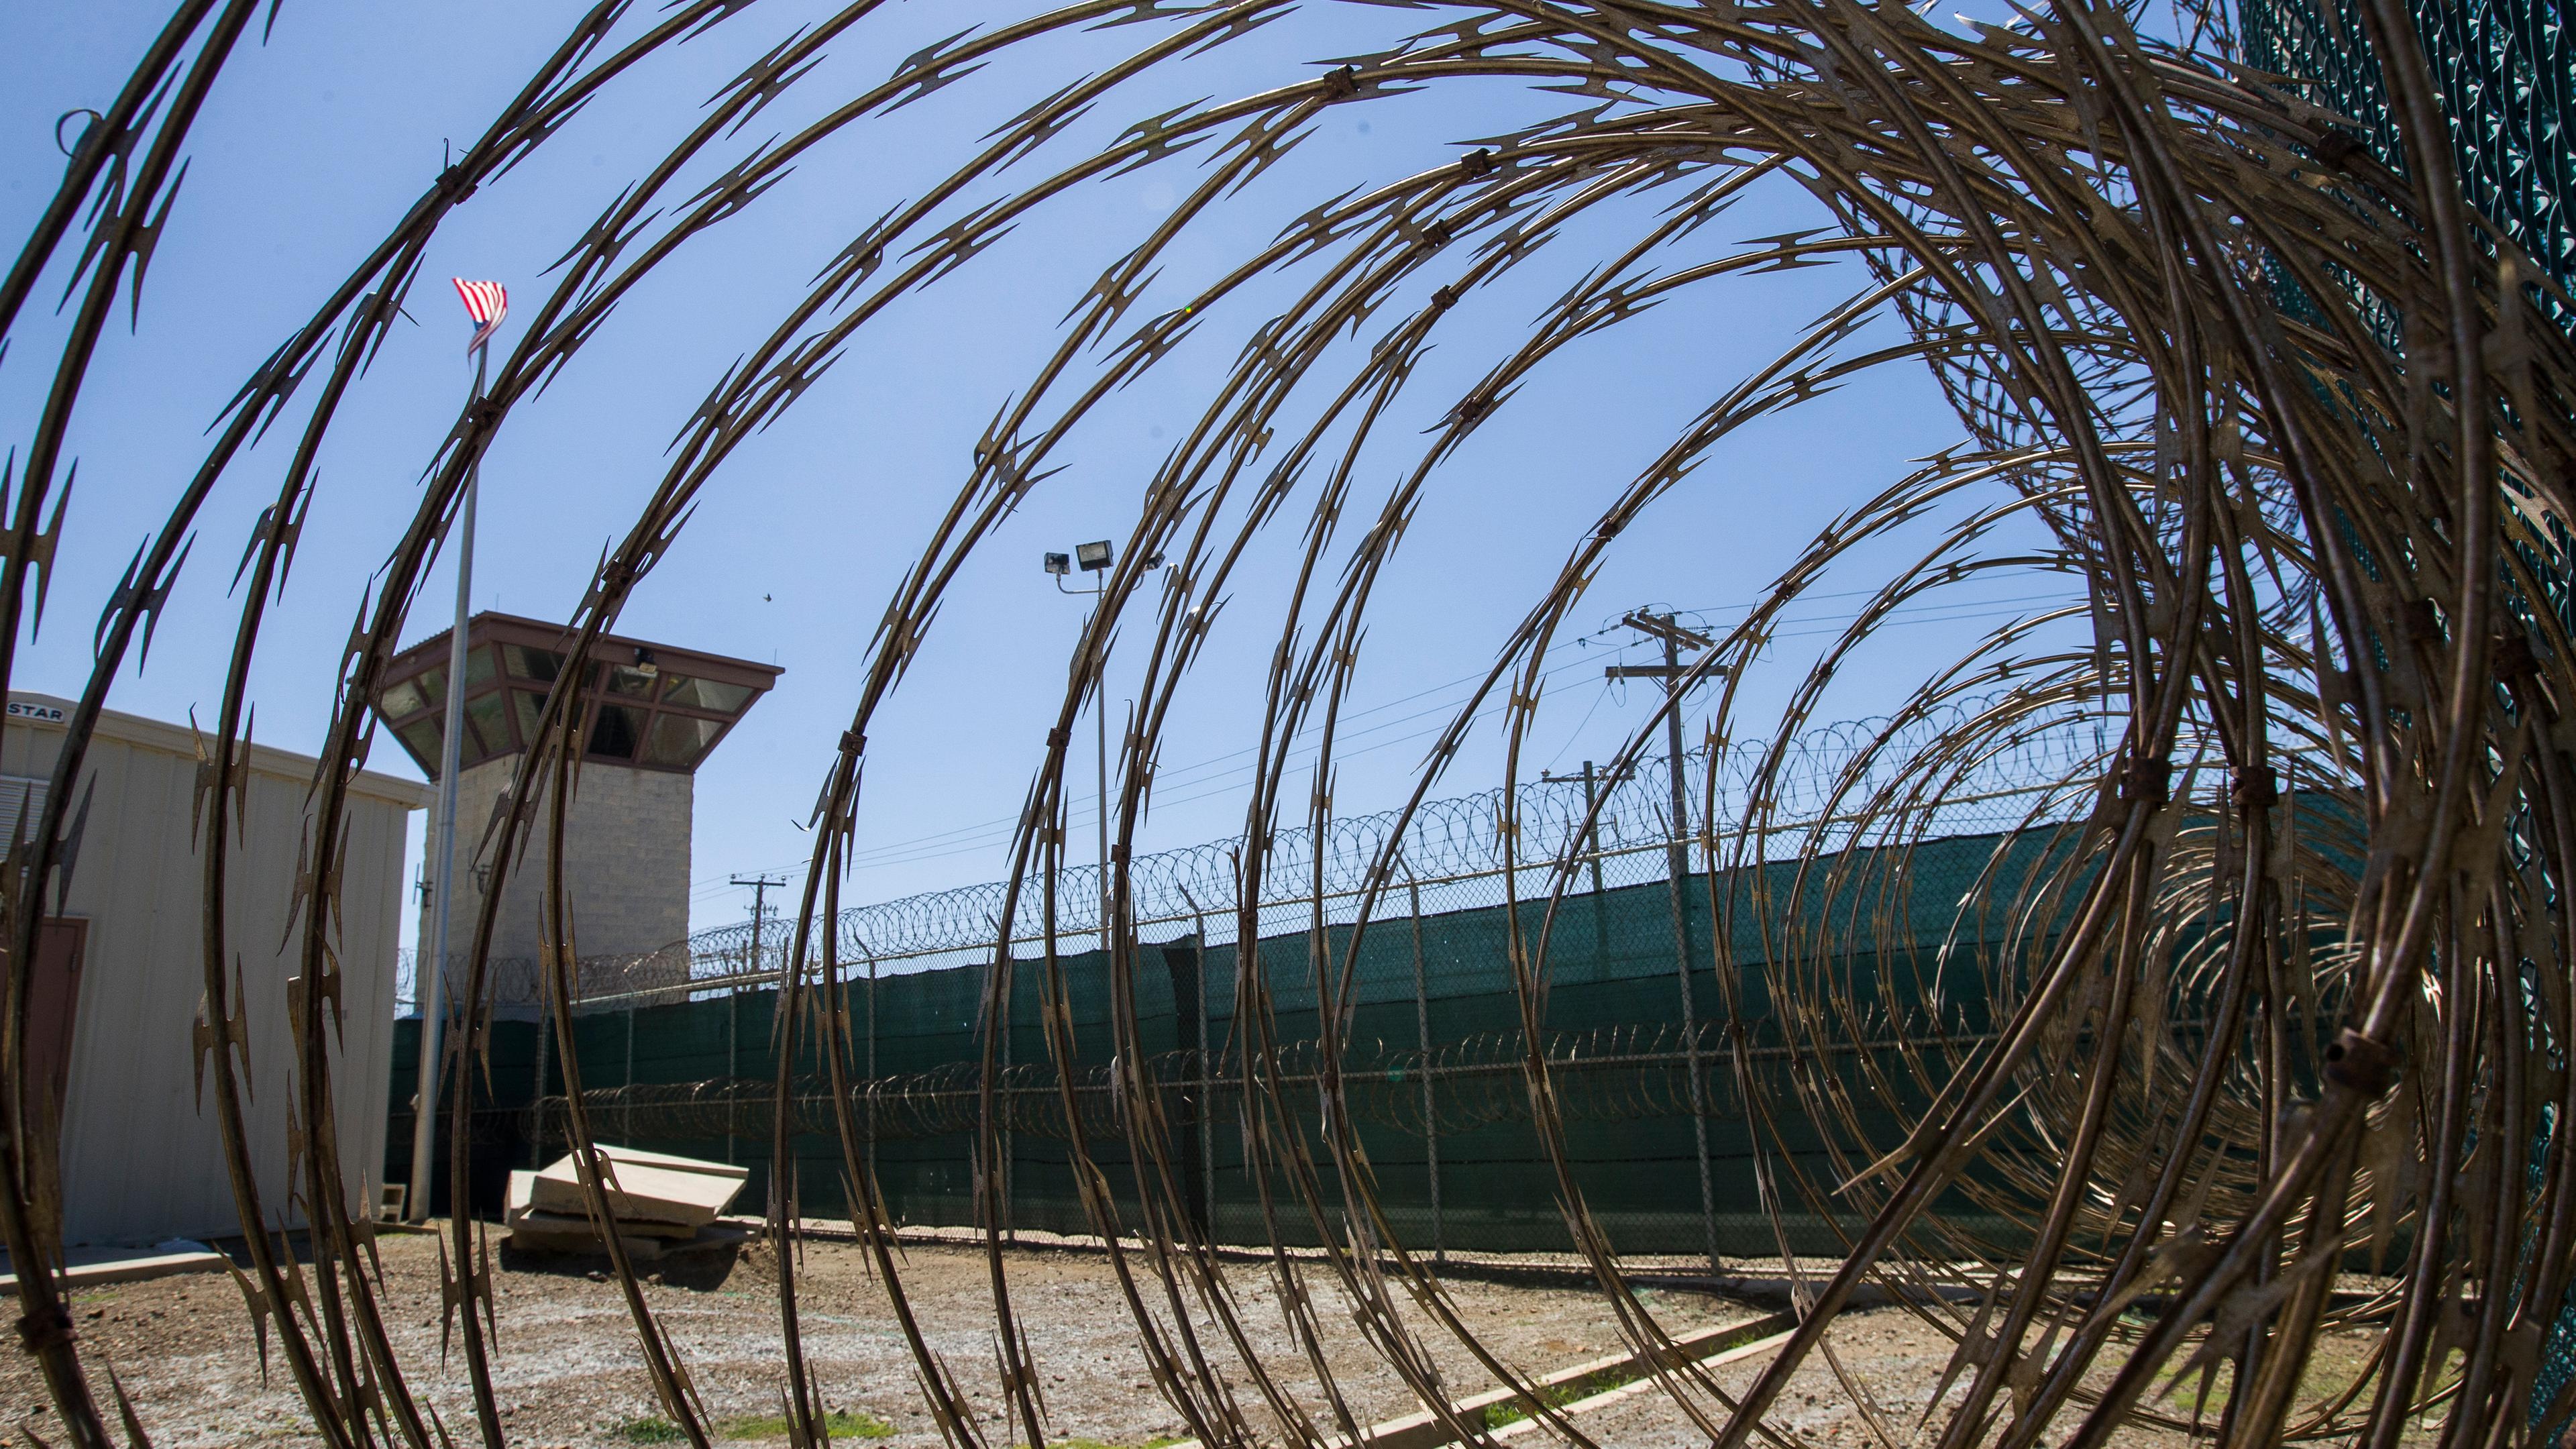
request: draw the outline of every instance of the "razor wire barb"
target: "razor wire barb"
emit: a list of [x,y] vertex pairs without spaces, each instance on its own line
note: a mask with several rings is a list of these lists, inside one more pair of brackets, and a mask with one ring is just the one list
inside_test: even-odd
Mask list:
[[[2225,1370],[2235,1389],[2215,1427],[2231,1446],[2330,1437],[2386,1449],[2427,1413],[2445,1446],[2519,1442],[2567,1417],[2534,1401],[2576,1257],[2565,898],[2576,842],[2566,706],[2576,674],[2556,613],[2576,474],[2576,356],[2544,270],[2463,197],[2424,50],[2397,0],[2359,12],[2382,91],[2385,162],[2350,144],[2344,119],[2204,48],[2159,40],[2138,12],[2038,7],[2013,26],[1944,30],[1899,6],[1097,0],[966,30],[750,146],[740,127],[879,51],[875,0],[783,27],[764,53],[576,239],[483,402],[461,413],[427,467],[417,513],[356,607],[315,786],[308,860],[333,862],[372,701],[468,470],[666,260],[761,213],[763,196],[802,158],[862,144],[893,109],[955,85],[999,122],[939,181],[854,236],[682,424],[665,473],[568,621],[565,679],[662,561],[724,463],[793,408],[872,320],[983,282],[979,256],[1062,198],[1141,166],[1198,167],[1173,208],[1074,303],[1054,353],[1019,380],[868,640],[850,726],[821,770],[814,853],[783,959],[780,1010],[830,1068],[769,1085],[773,1137],[827,1121],[929,1411],[951,1444],[1047,1441],[1033,1340],[1012,1295],[994,1172],[979,1174],[1005,1431],[965,1409],[962,1371],[932,1349],[871,1191],[844,1030],[852,949],[873,929],[943,940],[966,912],[844,931],[868,730],[924,648],[967,560],[1077,447],[1103,398],[1206,338],[1241,340],[1195,375],[1201,412],[1140,492],[984,915],[995,960],[1034,921],[1044,998],[1062,1001],[1069,933],[1105,935],[1109,1066],[1087,1067],[1068,1015],[1049,1011],[1047,1052],[904,1089],[994,1162],[1014,1122],[1045,1122],[1082,1166],[1109,1141],[1134,1162],[1132,1197],[1087,1197],[1093,1229],[1117,1257],[1139,1355],[1203,1444],[1352,1439],[1359,1427],[1320,1346],[1311,1282],[1462,1442],[1488,1442],[1434,1367],[1433,1340],[1526,1394],[1389,1223],[1357,1151],[1349,982],[1366,937],[1451,833],[1491,826],[1519,1029],[1457,1050],[1516,1077],[1571,1243],[1633,1347],[1655,1365],[1657,1403],[1722,1449],[1796,1440],[1770,1412],[1876,1280],[1956,1340],[1955,1396],[1926,1407],[1936,1449],[2095,1449],[2125,1424],[2190,1428],[2150,1393],[2160,1381]],[[1734,434],[1888,366],[1931,366],[1967,433],[1960,445],[1889,481],[1779,563],[1775,584],[1689,664],[1682,710],[1724,769],[1704,770],[1694,838],[1672,843],[1710,910],[1750,925],[1795,1072],[1755,1074],[1718,939],[1683,964],[1715,972],[1729,1007],[1705,1041],[1755,1124],[1767,1204],[1834,1223],[1848,1246],[1794,1333],[1741,1394],[1676,1353],[1590,1213],[1566,1150],[1566,1124],[1599,1109],[1552,1049],[1543,968],[1562,897],[1602,830],[1518,783],[1548,651],[1621,536],[1679,493]],[[340,904],[333,867],[298,881],[297,1198],[311,1217],[309,1272],[273,1232],[241,1111],[246,1033],[225,915],[228,800],[247,765],[246,680],[319,486],[312,464],[447,220],[578,117],[714,28],[774,23],[776,0],[588,11],[492,121],[247,381],[113,598],[41,819],[0,880],[0,1226],[36,1359],[68,1438],[111,1443],[54,1268],[60,1202],[27,1111],[29,971],[47,891],[77,863],[69,825],[83,750],[128,650],[148,640],[218,486],[281,423],[297,439],[253,541],[234,651],[199,786],[205,967],[196,1051],[225,1141],[252,1268],[240,1278],[327,1445],[445,1442],[387,1332],[351,1211],[330,1086]],[[1335,752],[1378,585],[1480,429],[1544,407],[1584,342],[1677,297],[1785,266],[1855,259],[1861,284],[1722,386],[1572,538],[1391,815],[1346,822],[1331,807]],[[191,0],[70,149],[70,165],[0,292],[0,328],[46,275],[69,275],[56,382],[13,471],[0,674],[41,612],[72,484],[63,443],[120,295],[132,314],[203,106],[259,8]],[[1158,1067],[1135,1032],[1137,927],[1210,885],[1237,942],[1262,939],[1268,900],[1308,903],[1321,1031],[1284,1037],[1257,952],[1238,969],[1232,1100],[1266,1212],[1325,1245],[1258,1269],[1278,1278],[1316,1390],[1293,1394],[1236,1319],[1230,1274],[1183,1239]],[[1903,916],[1905,867],[1990,769],[2033,769],[2054,844],[2038,867],[1987,879],[1940,940],[1980,943],[1995,1026],[1972,1041],[1887,1034],[1888,991],[1838,943]],[[1307,184],[1280,165],[1320,117],[1407,94],[1499,86],[1545,109],[1450,160],[1323,197],[1204,286],[1140,321],[1155,272],[1228,196]],[[1235,854],[1131,862],[1173,708],[1209,649],[1268,652],[1255,781]],[[1906,703],[1826,771],[1794,760],[1840,670],[1908,602],[1999,571],[2064,589],[1955,657],[1926,663]],[[1319,67],[1145,118],[1103,143],[1079,123],[1299,15],[1371,35],[1393,9],[1424,28]],[[1104,690],[1113,639],[1138,700],[1119,751],[1106,882],[1063,860],[1067,769],[1077,713]],[[549,920],[574,918],[562,873],[576,703],[551,697],[489,849],[511,871],[542,830]],[[1581,253],[1576,282],[1454,399],[1415,409],[1430,343],[1458,310]],[[460,1330],[479,1434],[507,1443],[494,1398],[489,1244],[463,1215],[449,1226],[445,1309]],[[665,1414],[693,1445],[709,1441],[682,1347],[656,1321],[613,1234],[611,1258]],[[577,1055],[569,931],[541,974],[565,1071],[574,1160],[604,1203]],[[1765,646],[1826,579],[1870,581],[1859,616],[1808,660],[1766,665]],[[1130,47],[1124,60],[1019,94],[988,64],[1097,28]],[[1731,248],[1705,233],[1727,204],[1758,187],[1800,188],[1819,227]],[[789,1418],[824,1443],[796,1276],[780,1255]],[[1432,805],[1479,725],[1498,713],[1501,780],[1456,813]],[[2368,1367],[2312,1394],[2313,1349],[2328,1330],[2371,1337]],[[477,924],[460,1000],[489,1011],[496,893]],[[2023,752],[2080,712],[2111,727],[2109,742],[2056,757]],[[1227,603],[1257,572],[1282,585],[1274,635]],[[2390,1269],[2364,1311],[2331,1291],[2349,1254]],[[1754,721],[1747,680],[1784,669],[1776,717]],[[984,1017],[1006,1022],[1016,971],[988,970]],[[1642,778],[1660,714],[1609,764]],[[2006,1246],[1955,1209],[1961,1194],[2014,1226]],[[1582,1426],[1533,1393],[1544,1431],[1587,1445]],[[1204,1305],[1211,1334],[1177,1332],[1166,1305]],[[451,1069],[449,1111],[473,1110],[476,1072]],[[1902,1140],[1872,1141],[1858,1113],[1894,1111]]]

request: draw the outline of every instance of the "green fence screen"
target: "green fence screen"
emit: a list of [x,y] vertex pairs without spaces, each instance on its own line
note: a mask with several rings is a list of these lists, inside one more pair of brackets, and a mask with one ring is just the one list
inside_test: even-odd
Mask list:
[[[1735,999],[1706,965],[1684,977],[1682,959],[1708,962],[1714,891],[1706,874],[1608,886],[1597,872],[1561,901],[1547,936],[1539,1030],[1569,1125],[1573,1175],[1591,1211],[1623,1253],[1771,1255],[1778,1241],[1757,1193],[1745,1078],[1766,1101],[1793,1100],[1767,963],[1793,953],[1846,980],[1883,1037],[1851,1042],[1852,1065],[1902,1032],[1968,1041],[1984,1032],[1997,941],[2058,836],[2034,831],[1933,840],[1879,860],[1857,850],[1812,866],[1803,892],[1789,863],[1723,874]],[[1414,913],[1400,888],[1349,962],[1349,922],[1320,928],[1331,961],[1349,968],[1344,1064],[1351,1112],[1391,1228],[1415,1249],[1501,1252],[1561,1250],[1569,1244],[1553,1173],[1529,1120],[1521,999],[1514,987],[1505,903]],[[779,1036],[775,987],[577,1013],[574,1032],[585,1099],[601,1140],[728,1160],[753,1167],[745,1210],[764,1210],[772,1186],[771,1123]],[[975,1223],[974,1138],[985,971],[975,967],[875,972],[846,968],[855,1112],[890,1213],[903,1225]],[[1243,1153],[1242,1061],[1264,1036],[1237,1007],[1237,947],[1184,933],[1135,953],[1137,1029],[1157,1083],[1185,1210],[1219,1242],[1314,1241],[1316,1228],[1285,1181],[1271,1183],[1276,1222],[1267,1222]],[[1005,1045],[1009,1227],[1070,1233],[1092,1232],[1072,1180],[1061,1100],[1040,1029],[1045,964],[1016,961]],[[532,1021],[496,1022],[473,1126],[478,1210],[495,1211],[506,1172],[562,1151],[564,1073]],[[1107,1071],[1113,1051],[1111,972],[1098,951],[1059,957],[1088,1146],[1135,1225],[1133,1169]],[[1325,1164],[1310,1081],[1321,1057],[1315,927],[1258,940],[1275,1052],[1317,1159]],[[846,1216],[842,1155],[808,1032],[797,1064],[793,1187],[803,1216]],[[417,1021],[398,1022],[388,1179],[404,1174]],[[1820,1131],[1775,1124],[1770,1142],[1812,1174],[1833,1174]],[[1894,1145],[1898,1114],[1883,1107],[1840,1125],[1845,1147]],[[1839,1250],[1823,1224],[1793,1213],[1797,1251]],[[1529,950],[1547,912],[1543,896],[1516,906]]]

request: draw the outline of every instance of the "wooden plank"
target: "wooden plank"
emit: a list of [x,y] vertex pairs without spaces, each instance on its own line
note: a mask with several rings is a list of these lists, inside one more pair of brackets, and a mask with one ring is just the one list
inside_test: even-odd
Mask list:
[[[504,1222],[513,1231],[524,1229],[532,1233],[590,1233],[594,1230],[587,1215],[560,1214],[530,1209],[508,1215]],[[705,1229],[685,1224],[619,1219],[615,1225],[621,1236],[685,1239],[695,1236]]]
[[[1673,1336],[1674,1351],[1684,1359],[1716,1366],[1777,1348],[1797,1326],[1795,1313],[1779,1312],[1742,1323],[1703,1328]],[[1541,1394],[1598,1377],[1627,1375],[1627,1380],[1601,1392],[1557,1407],[1560,1414],[1581,1413],[1654,1386],[1645,1355],[1630,1352],[1580,1363],[1536,1379],[1530,1387]],[[1427,1409],[1368,1426],[1358,1440],[1363,1449],[1435,1449],[1458,1442],[1449,1423]],[[1529,1402],[1509,1389],[1498,1389],[1457,1401],[1452,1414],[1459,1420],[1478,1424],[1488,1408],[1518,1401],[1526,1412]],[[1494,1437],[1511,1437],[1544,1424],[1535,1415],[1490,1431]],[[1201,1449],[1197,1441],[1181,1441],[1169,1449]]]
[[669,1168],[675,1170],[693,1172],[741,1183],[747,1181],[748,1167],[657,1152],[619,1145],[602,1143],[596,1145],[596,1150],[611,1161]]
[[[588,1254],[605,1254],[606,1250],[601,1240],[585,1225],[574,1232],[544,1232],[518,1227],[511,1229],[508,1242],[523,1250],[581,1255]],[[658,1260],[671,1245],[660,1240],[619,1234],[620,1240],[630,1261],[649,1262]]]
[[[719,1164],[703,1164],[715,1171],[702,1170],[692,1159],[675,1159],[663,1154],[642,1154],[622,1148],[606,1154],[604,1178],[610,1212],[623,1225],[666,1223],[696,1229],[718,1218],[740,1192],[747,1171]],[[569,1154],[532,1175],[527,1202],[529,1210],[588,1220],[589,1209],[573,1158]]]

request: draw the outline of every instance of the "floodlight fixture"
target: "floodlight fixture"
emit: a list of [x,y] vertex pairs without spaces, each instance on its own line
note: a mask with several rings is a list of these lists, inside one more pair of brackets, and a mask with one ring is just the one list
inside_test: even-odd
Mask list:
[[1102,540],[1076,545],[1076,554],[1080,567],[1085,571],[1095,572],[1108,569],[1112,563],[1112,547],[1110,541]]
[[1044,564],[1045,572],[1051,575],[1062,576],[1069,574],[1071,561],[1067,554],[1059,552],[1047,552],[1044,556]]

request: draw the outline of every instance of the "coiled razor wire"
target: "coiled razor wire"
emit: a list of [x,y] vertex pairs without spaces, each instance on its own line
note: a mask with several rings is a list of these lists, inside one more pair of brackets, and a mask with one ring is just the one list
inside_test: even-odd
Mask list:
[[[2576,1265],[2567,901],[2576,862],[2576,653],[2549,600],[2576,504],[2576,359],[2547,272],[2465,206],[2434,70],[2398,0],[2357,6],[2387,103],[2384,161],[2353,126],[2222,49],[2236,27],[2189,13],[2166,40],[2141,10],[2051,4],[2007,26],[1939,27],[1904,6],[1079,0],[920,45],[894,39],[896,6],[600,0],[273,352],[216,421],[202,463],[112,592],[51,788],[0,884],[0,1235],[16,1272],[25,1346],[71,1444],[112,1442],[65,1299],[44,1125],[28,1109],[30,972],[43,915],[77,862],[76,789],[100,709],[160,615],[218,488],[265,498],[220,701],[209,709],[195,827],[205,909],[201,1025],[190,1047],[220,1131],[250,1261],[239,1281],[326,1446],[447,1443],[395,1349],[334,1118],[338,850],[373,701],[470,472],[646,284],[717,232],[748,236],[800,162],[884,151],[885,116],[934,94],[971,121],[900,148],[954,158],[857,230],[710,389],[566,624],[576,680],[724,467],[796,406],[874,320],[994,283],[982,253],[1109,180],[1154,169],[1175,203],[1071,305],[1054,349],[1003,400],[913,566],[866,625],[847,731],[821,753],[811,868],[784,954],[773,1160],[820,1100],[926,1411],[960,1449],[1052,1435],[1038,1386],[1046,1351],[985,1234],[1006,1425],[968,1409],[970,1371],[935,1351],[867,1185],[840,880],[868,792],[904,753],[868,744],[970,560],[1096,427],[1109,397],[1149,372],[1199,408],[1136,493],[1118,562],[1043,729],[1002,886],[979,902],[993,957],[1039,922],[1048,1062],[1082,1062],[1057,948],[1104,897],[1116,1066],[1050,1082],[1077,1173],[1113,1141],[1140,1186],[1088,1195],[1148,1378],[1203,1444],[1354,1442],[1309,1284],[1348,1299],[1352,1326],[1462,1443],[1494,1436],[1433,1366],[1435,1339],[1526,1400],[1541,1432],[1586,1447],[1584,1423],[1532,1390],[1456,1309],[1377,1204],[1351,1129],[1370,1048],[1350,1039],[1347,976],[1410,871],[1492,825],[1520,1008],[1517,1070],[1569,1243],[1651,1373],[1643,1402],[1719,1449],[1798,1436],[1773,1410],[1790,1379],[1821,1355],[1857,1394],[1868,1366],[1835,1355],[1835,1315],[1866,1282],[1886,1287],[1960,1346],[1912,1433],[1928,1449],[2100,1449],[2116,1432],[2192,1428],[2158,1384],[2225,1375],[2224,1410],[2198,1428],[2230,1446],[2429,1435],[2453,1449],[2552,1435],[2570,1407],[2538,1393],[2540,1356]],[[1633,1292],[1568,1167],[1567,1124],[1591,1108],[1540,1019],[1551,908],[1602,814],[1571,826],[1523,796],[1549,651],[1621,540],[1720,485],[1728,445],[1746,429],[1885,367],[1931,366],[1967,436],[1844,510],[1805,543],[1608,764],[1642,778],[1672,711],[1724,766],[1700,781],[1673,880],[1746,879],[1748,901],[1710,900],[1764,943],[1783,1077],[1750,1072],[1734,974],[1710,1045],[1755,1128],[1766,1210],[1830,1222],[1847,1250],[1804,1282],[1797,1328],[1740,1394],[1675,1351],[1657,1309]],[[306,511],[323,486],[314,462],[420,277],[434,238],[609,95],[677,136],[591,223],[524,306],[521,338],[429,459],[402,539],[356,597],[294,884],[290,1191],[262,1183],[244,1110],[248,1041],[228,879],[250,682]],[[1234,940],[1263,934],[1262,901],[1357,892],[1339,935],[1314,922],[1322,1027],[1285,1040],[1258,971],[1236,982],[1241,1038],[1227,1061],[1264,1207],[1326,1246],[1250,1268],[1192,1250],[1137,1027],[1136,919],[1160,890],[1127,862],[1195,668],[1212,651],[1265,660],[1240,854],[1167,878],[1229,880]],[[1403,611],[1380,590],[1429,503],[1482,488],[1469,442],[1530,416],[1579,425],[1569,373],[1617,385],[1653,368],[1699,408],[1522,582],[1490,669],[1388,817],[1345,826],[1332,808],[1343,717],[1360,661]],[[0,676],[54,576],[75,420],[118,301],[138,289],[217,88],[239,109],[263,102],[233,70],[257,0],[182,0],[117,95],[79,128],[59,187],[0,285],[0,331],[52,381],[16,456],[0,567]],[[1898,980],[1856,978],[1842,943],[1899,924],[1909,861],[1987,771],[2081,716],[2109,737],[2019,782],[2057,844],[2000,862],[1930,943],[1997,942],[1992,1040],[1907,1039],[1891,1059],[1845,1050],[1882,1036]],[[1842,300],[1763,363],[1715,378],[1629,346],[1631,319],[1685,296],[1729,295],[1743,277],[1848,260]],[[1412,172],[1329,178],[1282,164],[1324,119],[1409,96],[1479,98],[1477,135]],[[539,836],[547,921],[578,921],[560,865],[583,721],[571,694],[549,698],[488,858],[502,876]],[[1066,778],[1080,715],[1114,664],[1136,710],[1114,776],[1107,888],[1081,886],[1065,858]],[[1872,633],[1906,605],[2007,577],[2054,591],[1954,655],[1890,663]],[[474,1400],[474,1428],[509,1443],[492,1377],[500,1331],[481,1227],[447,1226],[445,1298]],[[597,1120],[571,1046],[577,934],[552,943],[542,973],[576,1164],[605,1219]],[[636,1341],[668,1419],[709,1442],[686,1353],[606,1240]],[[1866,667],[1905,701],[1812,791],[1791,756]],[[793,1254],[780,1254],[776,1385],[799,1442],[823,1442]],[[1234,1274],[1276,1275],[1309,1388],[1295,1389],[1237,1315]],[[1023,1071],[987,1031],[968,1112],[978,1162],[996,1162]],[[759,56],[702,109],[654,61],[721,30]],[[1425,359],[1491,303],[1537,318],[1461,383]],[[1746,196],[1812,204],[1815,227],[1733,245],[1711,223]],[[1809,652],[1781,653],[1781,623],[1812,596],[1861,597],[1856,619]],[[1307,204],[1268,242],[1221,228],[1236,197]],[[484,910],[459,999],[488,1012],[497,891]],[[1115,60],[1078,72],[995,63],[1082,38]],[[1269,48],[1292,17],[1344,42],[1300,65]],[[1466,762],[1495,759],[1487,805],[1440,811]],[[310,1214],[310,1271],[272,1230],[299,1201]],[[1892,1151],[1852,1130],[1864,1105],[1900,1111]],[[983,1018],[1006,1022],[1014,972],[987,971]],[[68,284],[59,324],[25,315],[40,281]],[[461,1031],[446,1110],[476,1110]],[[274,433],[283,476],[250,476],[250,445]],[[2362,1295],[2337,1293],[2356,1255],[2387,1271]],[[2330,1333],[2360,1334],[2361,1363],[2319,1360]],[[956,1121],[961,1082],[912,1095]],[[1211,1326],[1183,1333],[1161,1305],[1201,1305]],[[453,1133],[452,1181],[470,1184],[469,1133]],[[772,1232],[795,1233],[791,1193],[771,1194]],[[998,1223],[997,1174],[977,1179],[980,1216]]]
[[[1585,784],[1572,777],[1515,786],[1508,812],[1499,791],[1427,802],[1407,820],[1392,812],[1332,819],[1321,836],[1306,826],[1273,831],[1270,869],[1257,901],[1264,913],[1317,904],[1336,925],[1347,921],[1375,860],[1391,851],[1407,884],[1440,887],[1481,880],[1507,868],[1503,839],[1508,820],[1545,860],[1639,856],[1660,852],[1673,837],[1667,762],[1652,757],[1595,786],[1598,809],[1586,835]],[[777,980],[791,945],[779,930],[741,922],[703,930],[650,952],[582,956],[575,964],[574,998],[585,1003],[678,999],[693,989]],[[920,966],[988,950],[1007,883],[990,882],[845,908],[834,920],[840,961]],[[2020,824],[2047,781],[2063,779],[2104,748],[2101,721],[2074,718],[2006,743],[1942,800],[1932,832],[1965,834]],[[1240,908],[1235,865],[1244,852],[1239,837],[1139,855],[1127,868],[1128,919],[1133,929],[1184,925],[1209,942],[1229,942]],[[1871,736],[1894,722],[1864,719],[1810,727],[1787,750],[1770,796],[1780,804],[1767,829],[1785,838],[1782,854],[1820,825],[1827,840],[1864,822],[1866,816],[1826,819],[1822,806]],[[1054,927],[1061,936],[1098,932],[1100,868],[1068,864],[1058,875]],[[1723,753],[1714,792],[1718,820],[1736,826],[1766,746],[1754,741]],[[537,1003],[539,963],[523,958],[494,958],[485,965],[496,1001],[515,1006]],[[1703,748],[1686,756],[1684,836],[1707,831],[1697,814],[1710,753]],[[1023,900],[1014,945],[1045,939],[1043,912]],[[1937,732],[1920,719],[1903,726],[1911,737],[1929,739]],[[1954,723],[1969,716],[1971,704],[1954,704],[1941,711]],[[1894,755],[1874,753],[1867,768],[1886,772]],[[2061,796],[2050,812],[2061,817],[2078,806]],[[450,975],[461,980],[465,961],[451,958]]]

